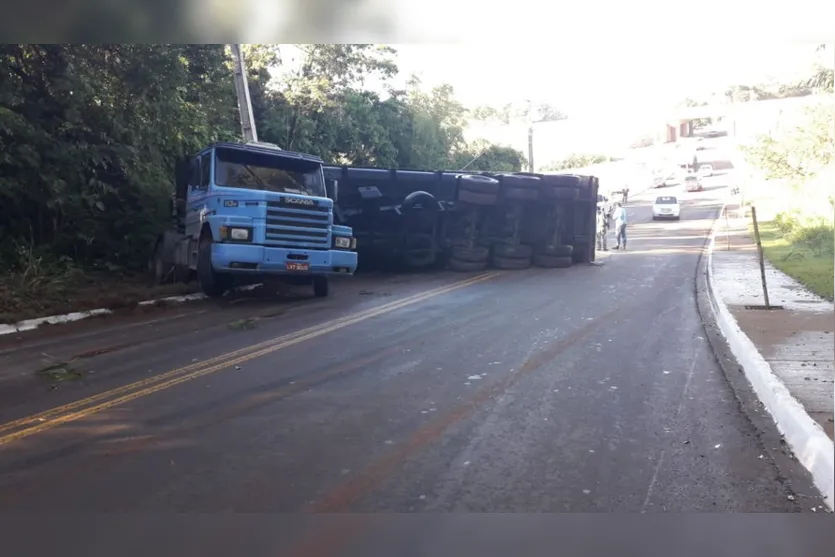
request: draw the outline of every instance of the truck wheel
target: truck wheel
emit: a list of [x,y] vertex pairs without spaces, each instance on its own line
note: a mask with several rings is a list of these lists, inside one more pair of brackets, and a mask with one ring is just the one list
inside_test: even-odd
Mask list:
[[489,248],[478,246],[471,248],[457,246],[453,246],[450,255],[451,258],[462,262],[483,263],[487,261],[489,256]]
[[533,257],[533,262],[537,267],[548,268],[569,268],[572,264],[572,256],[557,256],[545,254],[538,254]]
[[403,264],[409,267],[416,268],[421,268],[429,266],[435,263],[437,256],[434,239],[430,234],[412,234],[406,238],[406,250],[402,258]]
[[495,193],[483,193],[470,191],[462,188],[458,190],[458,202],[465,203],[472,205],[484,206],[495,205],[499,195]]
[[463,175],[458,178],[458,201],[474,205],[494,205],[497,201],[500,184],[496,179],[485,176],[473,175]]
[[327,277],[321,276],[314,276],[313,279],[313,288],[315,297],[327,297],[329,294],[329,281]]
[[517,270],[528,269],[531,264],[531,258],[512,258],[502,257],[494,255],[492,259],[492,265],[498,269],[511,270]]
[[486,269],[487,265],[487,259],[480,261],[464,261],[452,258],[449,261],[449,269],[456,272],[477,272]]
[[530,259],[533,253],[533,249],[529,245],[497,242],[498,243],[493,244],[492,251],[494,257],[506,259]]
[[523,201],[537,201],[539,198],[539,193],[538,189],[518,187],[505,187],[501,189],[503,197],[508,200]]
[[216,272],[213,268],[211,262],[211,240],[204,240],[199,244],[198,254],[197,273],[199,285],[201,290],[207,297],[214,298],[221,297],[231,286],[231,276]]
[[556,257],[572,257],[575,248],[571,245],[548,245],[538,249],[537,251],[538,255],[542,255]]

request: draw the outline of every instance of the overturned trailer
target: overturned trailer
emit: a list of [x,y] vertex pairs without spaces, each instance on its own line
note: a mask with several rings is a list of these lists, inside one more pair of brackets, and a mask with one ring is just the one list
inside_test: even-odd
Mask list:
[[325,178],[339,182],[339,195],[335,210],[335,221],[352,227],[356,238],[360,269],[372,267],[417,269],[447,267],[455,271],[472,272],[491,267],[501,269],[523,269],[532,266],[555,268],[594,261],[595,215],[598,185],[596,176],[550,175],[526,173],[469,173],[457,171],[423,171],[337,166],[325,166]]

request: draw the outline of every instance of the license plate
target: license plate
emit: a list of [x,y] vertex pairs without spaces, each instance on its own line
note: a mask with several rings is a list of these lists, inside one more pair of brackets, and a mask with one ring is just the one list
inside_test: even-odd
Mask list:
[[289,271],[309,271],[309,263],[291,262],[286,262],[286,269]]

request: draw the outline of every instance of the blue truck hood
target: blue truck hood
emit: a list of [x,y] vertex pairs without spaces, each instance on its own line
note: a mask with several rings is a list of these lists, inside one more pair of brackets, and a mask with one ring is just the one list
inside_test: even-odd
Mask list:
[[[333,208],[333,200],[326,197],[313,197],[289,193],[281,193],[258,190],[250,190],[235,188],[222,188],[218,187],[217,192],[221,200],[236,200],[240,203],[249,202],[275,202],[279,201],[283,198],[306,199],[314,200],[316,206]],[[305,205],[299,204],[298,209],[304,209]]]

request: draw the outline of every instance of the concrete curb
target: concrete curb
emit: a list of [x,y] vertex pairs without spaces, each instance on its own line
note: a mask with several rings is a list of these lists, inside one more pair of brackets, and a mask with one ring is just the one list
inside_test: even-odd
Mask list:
[[[835,482],[835,445],[818,423],[813,420],[776,375],[750,339],[741,329],[725,303],[716,293],[713,266],[713,255],[717,226],[714,222],[708,246],[707,276],[708,298],[721,333],[726,340],[734,357],[742,368],[753,389],[800,463],[808,470],[816,487],[820,490],[829,509],[833,510]],[[719,217],[727,206],[723,205]]]
[[[76,312],[60,315],[56,315],[26,320],[11,324],[0,324],[0,336],[33,330],[43,325],[50,325],[63,324],[82,320],[93,317],[112,314],[113,310],[103,308],[80,312]],[[177,304],[206,299],[205,295],[197,293],[188,295],[168,297],[143,301],[138,303],[139,306],[145,306],[154,305],[160,303]],[[234,289],[237,291],[242,291],[251,290],[257,288],[261,284],[257,284]]]

